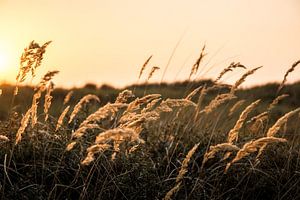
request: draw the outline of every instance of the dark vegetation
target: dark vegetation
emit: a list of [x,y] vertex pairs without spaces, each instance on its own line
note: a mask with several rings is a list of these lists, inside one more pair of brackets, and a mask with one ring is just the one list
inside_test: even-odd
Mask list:
[[[60,114],[63,108],[63,104],[62,103],[66,95],[70,90],[74,92],[70,100],[70,105],[75,105],[80,98],[88,94],[96,94],[101,100],[100,105],[104,105],[109,102],[113,102],[120,92],[126,89],[133,90],[136,97],[141,97],[147,94],[161,94],[164,99],[169,98],[183,98],[193,90],[201,85],[212,86],[213,82],[209,79],[204,81],[192,82],[184,81],[186,82],[165,83],[159,84],[131,85],[124,88],[115,88],[112,86],[105,84],[99,87],[94,84],[87,84],[81,88],[73,88],[68,90],[63,88],[55,88],[52,94],[54,100],[51,107],[51,114],[56,117]],[[278,83],[270,83],[268,84],[238,90],[237,93],[240,98],[251,102],[257,99],[261,99],[266,104],[270,103],[277,95],[277,89],[279,85]],[[281,102],[279,108],[282,113],[297,107],[300,107],[300,81],[292,84],[286,85],[282,92],[283,93],[289,94],[289,98],[285,99],[285,101]],[[21,87],[19,95],[16,96],[15,105],[13,109],[19,112],[24,113],[32,103],[32,97],[34,93],[34,87],[30,86]],[[0,119],[4,120],[8,118],[11,101],[15,85],[3,84],[0,87],[3,91],[0,100]],[[229,90],[224,88],[212,92],[208,94],[207,99],[205,99],[206,103],[210,101],[216,94],[228,91]]]
[[[73,129],[72,125],[67,126],[58,132],[54,131],[58,115],[62,112],[63,106],[62,102],[68,91],[57,87],[53,93],[53,101],[50,111],[51,117],[48,123],[38,123],[34,129],[29,129],[19,145],[15,146],[9,142],[2,142],[0,183],[2,199],[162,199],[165,195],[174,185],[182,160],[195,143],[200,143],[198,150],[191,160],[181,188],[173,197],[177,199],[300,199],[299,127],[299,116],[287,121],[289,129],[282,132],[281,136],[287,138],[289,142],[268,147],[261,160],[259,165],[254,166],[251,156],[233,165],[227,174],[223,174],[226,163],[219,157],[215,157],[206,164],[204,171],[200,170],[203,156],[209,144],[217,144],[225,141],[227,132],[233,127],[242,108],[231,118],[226,116],[226,108],[222,108],[200,125],[194,126],[188,125],[187,117],[183,117],[181,121],[174,121],[166,119],[161,119],[161,125],[149,124],[143,132],[141,137],[147,141],[137,151],[129,155],[124,152],[120,152],[115,160],[111,160],[109,151],[103,154],[98,154],[95,162],[88,166],[79,165],[86,154],[84,145],[69,152],[65,151],[66,146],[70,140],[70,135]],[[20,125],[21,116],[30,106],[33,93],[33,87],[21,87],[13,109],[16,115],[8,117],[9,107],[14,86],[2,85],[3,94],[0,98],[1,124],[1,130],[12,142]],[[182,98],[201,84],[212,85],[210,80],[191,83],[187,82],[168,84],[161,84],[135,85],[127,87],[135,92],[136,96],[142,96],[146,93],[155,93],[162,94],[163,98]],[[269,103],[275,98],[278,84],[273,83],[237,91],[238,98],[247,100],[247,105],[257,99],[262,99],[262,103],[254,112],[252,116],[262,112]],[[114,101],[122,89],[115,89],[109,86],[103,86],[99,88],[90,84],[83,88],[73,88],[74,94],[69,103],[74,106],[85,94],[96,94],[101,100],[101,106]],[[291,95],[277,105],[269,124],[273,123],[285,113],[300,106],[300,83],[286,85],[283,92]],[[262,133],[253,133],[245,126],[242,131],[240,138],[240,144],[251,138],[256,138]],[[205,99],[205,105],[217,94],[227,92],[226,89],[219,89],[208,94]],[[87,146],[92,143],[94,139],[85,138]],[[90,138],[94,137],[97,132],[91,131]],[[171,144],[167,137],[174,137]]]
[[[36,69],[40,66],[46,48],[51,42],[41,45],[32,41],[21,56],[20,63],[20,70],[17,76],[16,86],[1,85],[2,93],[0,97],[0,146],[0,189],[1,199],[167,199],[294,199],[300,199],[300,135],[299,130],[300,82],[288,85],[285,84],[288,74],[294,70],[300,61],[295,62],[285,75],[282,84],[268,84],[246,89],[238,89],[245,79],[260,68],[249,69],[233,86],[210,81],[135,85],[127,87],[125,91],[104,85],[99,88],[93,84],[88,84],[82,88],[74,88],[70,101],[64,102],[65,96],[71,91],[60,88],[52,88],[51,79],[58,71],[48,72],[36,87],[22,86],[30,73],[34,77]],[[206,56],[205,45],[192,68],[190,76],[196,75],[202,59]],[[219,74],[218,81],[225,73],[237,68],[247,68],[239,63],[232,63]],[[147,82],[158,68],[154,66],[148,76]],[[140,76],[151,58],[151,55],[141,69]],[[202,85],[196,93],[191,92]]]

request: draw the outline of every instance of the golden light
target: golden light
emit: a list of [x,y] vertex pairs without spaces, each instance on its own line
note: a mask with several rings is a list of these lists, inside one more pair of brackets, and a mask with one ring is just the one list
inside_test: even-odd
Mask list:
[[0,72],[3,72],[7,70],[8,68],[8,56],[4,51],[0,50]]

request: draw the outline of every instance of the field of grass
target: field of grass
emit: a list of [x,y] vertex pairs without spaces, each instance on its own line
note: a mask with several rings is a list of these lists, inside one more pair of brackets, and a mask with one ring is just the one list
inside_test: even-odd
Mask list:
[[[48,43],[42,45],[32,42],[25,50],[21,58],[19,75],[15,86],[1,85],[2,94],[0,98],[0,130],[1,156],[0,189],[2,199],[279,199],[300,199],[300,134],[298,125],[300,121],[300,83],[285,84],[288,74],[293,71],[300,61],[294,63],[281,84],[273,83],[246,89],[238,89],[247,77],[259,69],[245,69],[245,74],[233,85],[220,84],[222,73],[217,80],[189,81],[169,84],[153,84],[133,85],[119,90],[106,85],[99,88],[92,84],[88,84],[83,88],[75,88],[69,91],[61,88],[53,88],[52,78],[57,72],[53,71],[46,74],[37,86],[22,86],[24,80],[39,68]],[[191,76],[197,71],[203,55],[201,54],[191,71]],[[237,67],[245,67],[238,63],[233,63],[223,71],[224,74]],[[151,57],[142,67],[141,75]]]

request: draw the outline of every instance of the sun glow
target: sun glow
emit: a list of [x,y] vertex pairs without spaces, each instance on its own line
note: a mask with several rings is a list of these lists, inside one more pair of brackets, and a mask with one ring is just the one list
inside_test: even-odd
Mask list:
[[8,57],[9,57],[8,55],[4,50],[0,49],[0,72],[2,73],[7,71],[8,69],[9,62],[7,61],[9,61]]
[[10,45],[6,42],[0,41],[0,82],[4,82],[8,81],[9,82],[14,81],[14,78],[17,70],[15,66],[19,65],[18,64],[18,57],[16,53],[15,52],[19,53],[18,52],[12,43]]
[[7,65],[7,57],[0,52],[0,69],[1,73],[3,70],[4,72]]

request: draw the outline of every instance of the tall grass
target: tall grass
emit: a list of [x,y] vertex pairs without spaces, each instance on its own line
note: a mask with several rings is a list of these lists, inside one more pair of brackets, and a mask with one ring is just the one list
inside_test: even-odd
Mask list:
[[[53,95],[55,91],[52,79],[59,71],[49,71],[42,79],[33,92],[32,102],[26,113],[2,122],[0,140],[2,146],[3,170],[0,174],[2,188],[1,189],[2,199],[29,199],[33,198],[46,199],[171,199],[234,199],[238,198],[249,199],[259,198],[298,199],[300,189],[298,185],[300,165],[299,160],[300,145],[298,136],[299,128],[292,122],[299,122],[299,108],[294,108],[280,117],[273,115],[281,100],[289,98],[287,94],[279,95],[270,103],[259,100],[251,101],[241,98],[238,89],[247,77],[255,73],[260,67],[249,70],[239,78],[233,86],[219,83],[224,74],[236,68],[246,68],[241,63],[232,63],[229,67],[225,68],[211,85],[202,84],[187,92],[182,89],[182,96],[177,98],[167,98],[164,93],[148,93],[137,97],[130,89],[122,90],[112,101],[105,103],[96,94],[86,94],[74,103],[69,102],[74,91],[69,91],[64,99],[56,100]],[[17,76],[17,89],[30,71],[33,76],[40,65],[49,42],[41,46],[35,42],[31,42],[22,55],[20,65],[20,71]],[[205,45],[190,73],[190,77],[196,73],[204,56]],[[58,116],[52,115],[54,101],[60,104],[60,112]],[[278,87],[277,91],[281,91],[289,73],[295,69],[297,61],[284,77],[284,81]],[[142,66],[138,79],[140,79],[146,66],[152,57],[151,55]],[[158,67],[153,67],[146,81],[153,76]],[[39,106],[44,101],[43,109]],[[264,126],[258,126],[259,121]],[[19,94],[15,92],[14,98]]]

